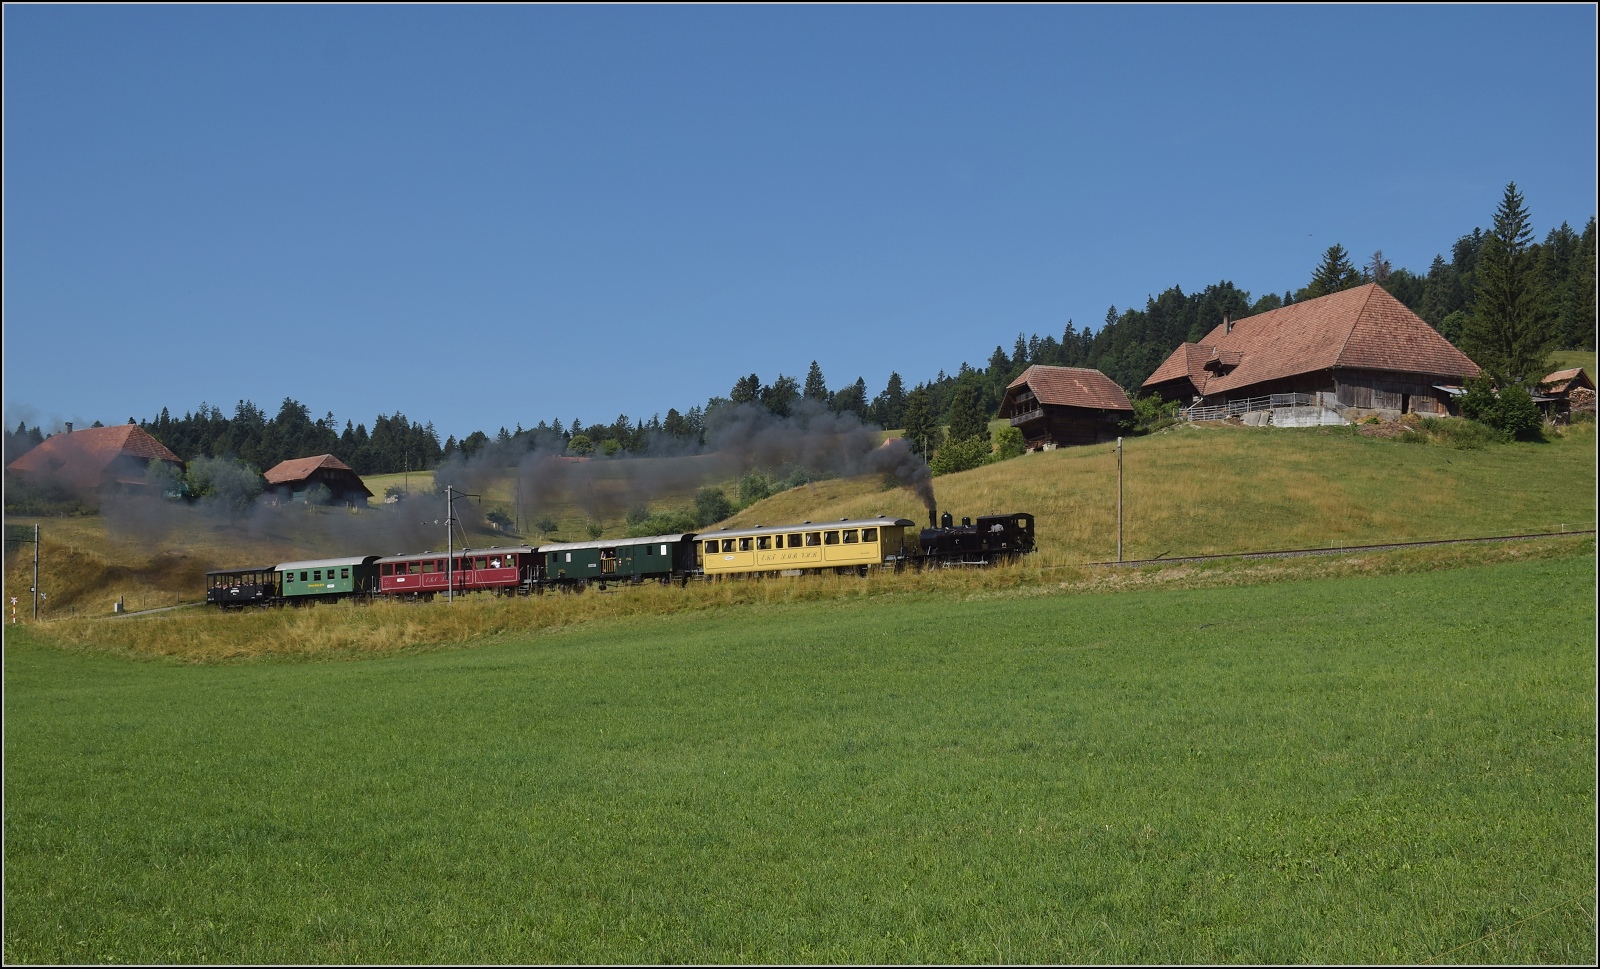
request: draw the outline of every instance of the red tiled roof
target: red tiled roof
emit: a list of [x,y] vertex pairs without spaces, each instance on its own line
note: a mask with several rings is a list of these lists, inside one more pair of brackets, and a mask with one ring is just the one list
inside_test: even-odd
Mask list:
[[1585,387],[1589,389],[1595,389],[1593,385],[1582,368],[1574,368],[1551,373],[1545,377],[1538,383],[1544,392],[1550,394],[1560,394],[1570,391],[1574,386]]
[[1016,389],[1027,386],[1041,404],[1104,410],[1133,410],[1121,387],[1100,371],[1093,369],[1032,365],[1008,386],[1000,409],[1004,415]]
[[1237,354],[1238,363],[1229,373],[1195,375],[1188,367],[1190,343],[1181,346],[1143,385],[1148,386],[1183,375],[1175,370],[1181,364],[1205,396],[1296,375],[1339,367],[1421,374],[1458,381],[1478,374],[1478,366],[1379,285],[1369,284],[1236,321],[1230,331],[1221,323],[1200,341],[1199,347],[1225,361]]
[[351,468],[330,454],[286,460],[269,469],[263,476],[271,484],[281,484],[302,481],[318,469],[341,470],[354,473]]
[[114,461],[124,458],[144,464],[155,458],[181,465],[181,460],[147,432],[136,425],[126,424],[110,427],[90,428],[53,435],[12,462],[7,468],[15,472],[49,474],[68,484],[80,487],[93,487],[100,484],[102,475]]
[[1202,387],[1209,374],[1203,368],[1212,351],[1197,344],[1185,342],[1180,345],[1145,382],[1143,386],[1152,386],[1174,380],[1189,378],[1197,388]]

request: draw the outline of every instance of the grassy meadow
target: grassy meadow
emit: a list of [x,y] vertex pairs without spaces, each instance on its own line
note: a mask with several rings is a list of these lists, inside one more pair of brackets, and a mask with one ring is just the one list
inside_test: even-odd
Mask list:
[[[1542,543],[1260,564],[1213,572],[1180,566],[1114,573],[1100,583],[975,584],[952,596],[908,589],[782,596],[783,583],[672,591],[751,598],[691,602],[675,613],[629,614],[630,596],[568,598],[612,614],[474,639],[472,650],[419,648],[352,662],[137,662],[15,631],[5,639],[5,960],[9,962],[1592,962],[1595,954],[1594,542],[1552,539]],[[410,610],[416,618],[505,607],[493,602]],[[133,629],[161,617],[42,627]]]

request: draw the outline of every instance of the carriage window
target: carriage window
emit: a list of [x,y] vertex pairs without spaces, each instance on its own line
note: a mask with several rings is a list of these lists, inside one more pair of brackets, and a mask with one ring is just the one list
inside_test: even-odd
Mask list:
[[292,584],[295,580],[293,571],[284,573],[287,583]]
[[668,555],[668,548],[666,544],[662,544],[660,547],[660,554],[664,556]]
[[380,574],[383,576],[391,576],[393,573],[393,568],[391,564],[383,564],[380,568]]
[[508,568],[513,568],[516,564],[516,558],[515,554],[508,554],[503,557],[502,566]]
[[572,560],[572,552],[565,552],[565,562],[570,563]]
[[482,557],[474,558],[474,568],[480,570],[488,567],[488,560]]
[[854,544],[859,543],[859,531],[856,529],[848,529],[843,531],[842,540],[844,544]]
[[734,539],[724,539],[722,542],[722,552],[726,553],[734,551]]
[[822,536],[821,532],[809,532],[805,534],[805,546],[809,547],[822,545]]
[[426,561],[421,564],[421,571],[424,573],[433,573],[435,570],[435,561]]
[[832,530],[825,533],[823,542],[827,545],[836,545],[840,543],[840,532],[836,530]]
[[[320,581],[322,578],[322,574],[321,570],[313,570],[313,581]],[[330,578],[333,571],[330,568]]]
[[771,536],[759,536],[757,540],[756,546],[758,550],[770,550],[772,547],[772,541]]
[[753,542],[752,538],[746,537],[738,539],[738,547],[740,551],[751,551],[753,547]]
[[705,551],[709,554],[714,554],[718,552],[718,542],[714,540],[705,542]]
[[862,530],[862,540],[865,542],[874,542],[878,540],[878,529],[874,528],[867,528]]
[[421,570],[421,562],[412,562],[406,564],[407,571],[411,574],[418,574]]
[[299,571],[299,580],[303,582],[307,580],[308,571]]
[[350,570],[348,567],[340,568],[340,579],[350,579]]

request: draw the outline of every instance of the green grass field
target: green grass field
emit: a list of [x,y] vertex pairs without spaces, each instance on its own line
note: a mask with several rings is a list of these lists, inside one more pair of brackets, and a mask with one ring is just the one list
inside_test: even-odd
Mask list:
[[62,650],[15,632],[5,638],[5,961],[10,962],[1592,962],[1595,956],[1595,546],[1569,542],[1537,558],[1406,574],[1098,593],[993,587],[948,599],[917,595],[776,602],[607,619],[367,661],[181,665]]

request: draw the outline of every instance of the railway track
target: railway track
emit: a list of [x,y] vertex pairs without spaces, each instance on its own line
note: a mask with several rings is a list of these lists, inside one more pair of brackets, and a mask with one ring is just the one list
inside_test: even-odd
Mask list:
[[1597,530],[1589,528],[1551,533],[1537,533],[1391,543],[1229,553],[1106,562],[1086,563],[1088,568],[1121,568],[1173,563],[1198,562],[1231,559],[1286,558],[1317,555],[1335,555],[1470,543],[1522,541],[1543,538],[1594,535]]

